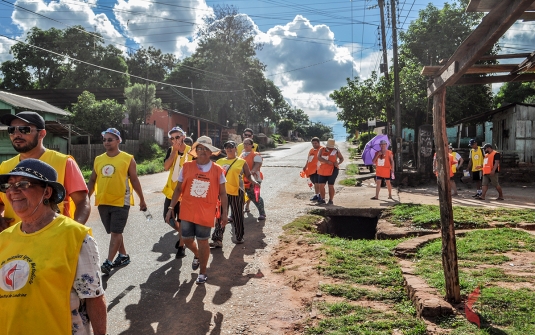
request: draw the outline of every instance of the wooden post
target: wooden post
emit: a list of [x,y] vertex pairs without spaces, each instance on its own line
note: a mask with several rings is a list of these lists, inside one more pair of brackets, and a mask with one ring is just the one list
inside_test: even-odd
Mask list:
[[437,92],[433,98],[433,123],[438,171],[438,189],[440,206],[441,222],[442,248],[442,262],[445,276],[446,300],[455,303],[461,302],[458,270],[458,265],[452,205],[450,179],[449,175],[450,171],[448,146],[445,117],[445,106],[446,88],[444,87]]
[[461,123],[458,125],[457,132],[457,148],[460,148],[460,143],[462,135],[463,123]]

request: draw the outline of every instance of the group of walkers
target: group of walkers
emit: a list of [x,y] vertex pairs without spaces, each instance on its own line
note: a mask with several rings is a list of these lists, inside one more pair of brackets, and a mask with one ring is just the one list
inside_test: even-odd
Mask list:
[[[5,114],[0,120],[6,126],[13,147],[20,154],[0,164],[0,250],[0,296],[1,334],[39,334],[43,329],[54,334],[91,334],[90,323],[94,334],[106,334],[107,328],[106,303],[101,275],[109,275],[113,269],[130,263],[123,236],[130,209],[134,204],[133,192],[139,196],[139,210],[146,212],[147,208],[136,170],[136,162],[133,156],[119,149],[122,140],[120,132],[113,127],[101,132],[105,153],[96,157],[88,184],[86,184],[80,169],[72,157],[45,148],[43,141],[46,135],[44,119],[36,112],[21,112],[15,115]],[[258,193],[263,176],[261,172],[262,159],[252,139],[253,131],[245,128],[242,148],[233,141],[225,142],[224,148],[227,155],[215,163],[210,160],[221,152],[208,136],[201,136],[194,142],[178,127],[174,127],[168,134],[172,144],[164,161],[164,168],[170,172],[163,189],[165,221],[178,232],[177,258],[184,257],[186,247],[194,254],[192,270],[201,269],[196,284],[204,284],[207,279],[206,270],[211,247],[222,247],[223,234],[228,221],[233,222],[233,243],[244,243],[244,215],[246,199],[254,203],[259,211],[258,220],[266,220],[263,200]],[[85,226],[91,211],[90,198],[93,194],[104,227],[110,238],[107,257],[101,265],[97,245],[90,228]],[[212,243],[207,242],[213,228]]]

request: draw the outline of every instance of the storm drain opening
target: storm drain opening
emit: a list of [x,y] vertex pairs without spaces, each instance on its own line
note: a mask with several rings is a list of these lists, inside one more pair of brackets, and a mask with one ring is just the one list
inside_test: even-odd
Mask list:
[[371,240],[375,239],[378,221],[378,217],[348,216],[328,216],[318,228],[318,230],[322,233],[343,238],[352,239],[366,239]]

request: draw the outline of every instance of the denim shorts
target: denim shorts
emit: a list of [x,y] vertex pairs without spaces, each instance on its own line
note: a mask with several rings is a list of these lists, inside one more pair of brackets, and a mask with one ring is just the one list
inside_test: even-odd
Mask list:
[[182,219],[180,224],[181,230],[181,235],[183,239],[192,239],[196,238],[198,240],[205,240],[209,239],[211,231],[211,227],[202,226]]

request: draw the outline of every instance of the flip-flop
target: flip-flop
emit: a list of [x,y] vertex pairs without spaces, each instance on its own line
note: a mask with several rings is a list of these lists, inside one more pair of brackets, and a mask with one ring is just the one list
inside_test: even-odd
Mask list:
[[485,198],[477,197],[474,199],[479,200],[485,201],[486,199]]
[[505,199],[501,197],[499,197],[493,200],[502,201]]
[[376,197],[372,197],[371,200],[380,200]]

